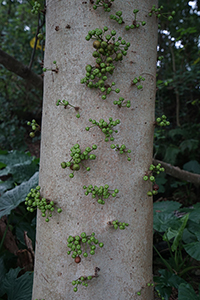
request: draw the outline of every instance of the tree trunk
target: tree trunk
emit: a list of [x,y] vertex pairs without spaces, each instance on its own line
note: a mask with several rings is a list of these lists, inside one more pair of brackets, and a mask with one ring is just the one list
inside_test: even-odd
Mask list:
[[[152,200],[146,195],[150,185],[142,179],[152,161],[156,67],[157,26],[156,19],[148,17],[148,13],[155,1],[117,1],[113,3],[111,13],[105,12],[101,7],[94,11],[90,1],[62,1],[48,0],[46,19],[47,23],[44,67],[50,68],[55,59],[59,69],[58,73],[45,72],[44,81],[44,96],[40,174],[41,195],[56,202],[63,211],[60,215],[55,212],[48,224],[38,211],[37,224],[36,253],[33,298],[49,300],[78,299],[115,300],[132,299],[151,300],[153,293],[152,288],[147,287],[147,283],[152,282],[152,225],[153,221]],[[92,40],[86,42],[85,37],[89,30],[105,27],[117,31],[116,37],[120,36],[132,44],[122,62],[116,62],[113,75],[108,78],[109,83],[116,81],[116,87],[122,91],[118,94],[113,92],[102,101],[99,89],[92,89],[80,84],[80,79],[85,76],[85,66],[89,64],[94,65],[95,59],[92,55],[94,50]],[[69,235],[73,236],[80,235],[82,231],[88,234],[95,232],[95,237],[105,244],[103,248],[97,247],[95,255],[89,255],[78,264],[68,254],[67,239]],[[98,157],[92,161],[87,160],[84,165],[91,168],[89,172],[82,166],[73,179],[69,178],[70,170],[61,168],[61,162],[70,160],[70,150],[77,142],[82,150],[95,144],[99,147],[93,153]],[[122,122],[115,127],[119,132],[114,134],[115,142],[104,142],[105,136],[97,126],[86,132],[85,127],[90,126],[89,118],[98,121],[102,118],[108,122],[109,116]],[[117,196],[106,199],[104,205],[99,204],[90,194],[85,196],[83,186],[91,185],[100,187],[108,184],[111,189],[119,189]],[[133,9],[139,9],[138,20],[146,21],[147,25],[127,31],[115,21],[109,19],[109,15],[120,9],[126,26],[134,20]],[[93,275],[96,267],[100,268],[99,277],[92,279],[86,287],[79,285],[76,294],[73,290],[72,281],[82,276]],[[131,161],[127,161],[127,156],[110,148],[111,143],[124,144],[133,151],[130,153]],[[80,107],[80,119],[76,118],[76,110],[55,106],[58,99],[68,100],[72,105]],[[116,230],[106,223],[116,219],[130,224],[125,230]],[[131,100],[131,108],[124,107],[119,108],[112,102],[120,97]],[[131,85],[132,80],[141,75],[145,78],[142,91]],[[141,296],[136,295],[141,290]]]

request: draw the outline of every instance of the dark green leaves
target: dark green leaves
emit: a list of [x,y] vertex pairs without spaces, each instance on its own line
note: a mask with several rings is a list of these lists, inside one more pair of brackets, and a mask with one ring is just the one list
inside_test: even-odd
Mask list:
[[17,278],[18,274],[21,269],[19,267],[15,269],[10,269],[8,273],[6,273],[4,278],[2,279],[0,287],[0,297],[1,297],[6,294],[7,294],[8,298],[8,300],[31,300],[32,293],[33,273],[31,272],[27,272],[21,276]]
[[0,197],[0,218],[5,215],[6,215],[10,214],[11,210],[17,207],[21,202],[25,201],[25,198],[29,192],[31,188],[35,187],[38,183],[38,172],[37,172],[27,181],[22,183],[21,185],[17,186],[13,189],[6,192]]
[[5,168],[0,170],[0,176],[3,176],[11,174],[14,182],[21,183],[31,177],[37,170],[38,172],[38,159],[37,159],[33,157],[28,153],[21,152],[17,151],[13,150],[15,151],[11,151],[6,154],[4,154],[0,155],[0,162],[5,164],[6,166]]

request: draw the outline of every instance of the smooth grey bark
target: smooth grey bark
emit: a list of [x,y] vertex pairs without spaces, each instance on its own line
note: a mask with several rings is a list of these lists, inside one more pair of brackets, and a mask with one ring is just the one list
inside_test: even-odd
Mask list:
[[[115,13],[119,9],[123,11],[123,17],[127,25],[131,24],[133,19],[133,9],[139,9],[138,20],[146,21],[147,25],[136,30],[125,31],[124,27],[109,19],[109,13],[105,13],[100,7],[95,12],[89,1],[63,1],[47,0],[47,23],[44,67],[49,67],[55,59],[60,71],[56,74],[46,73],[44,80],[44,95],[41,150],[40,181],[42,196],[57,202],[63,210],[62,214],[55,213],[48,224],[38,213],[37,222],[36,252],[33,299],[58,300],[64,299],[101,300],[127,300],[132,299],[151,300],[153,296],[152,288],[147,287],[147,283],[152,281],[152,225],[153,221],[152,204],[152,199],[147,196],[150,185],[142,179],[152,161],[153,136],[154,128],[154,103],[155,99],[157,28],[156,19],[147,16],[155,1],[114,1],[111,12]],[[80,84],[80,79],[85,76],[85,65],[94,63],[92,41],[85,40],[88,31],[97,28],[102,28],[107,25],[111,30],[115,29],[120,36],[131,43],[128,53],[122,62],[117,62],[114,74],[109,78],[109,82],[115,81],[117,86],[121,90],[120,94],[111,93],[104,102],[98,90],[92,90]],[[67,239],[69,235],[78,235],[84,231],[88,234],[95,232],[98,239],[104,243],[104,248],[97,248],[95,256],[90,255],[78,264],[67,254]],[[104,143],[104,135],[96,126],[88,132],[84,128],[90,125],[89,118],[97,120],[103,119],[108,120],[109,116],[122,122],[115,128],[119,131],[114,135],[116,144],[124,144],[132,150],[130,163],[126,157],[109,148],[112,142]],[[73,179],[69,178],[70,169],[61,169],[60,162],[70,160],[70,149],[75,143],[79,143],[83,151],[88,146],[97,145],[98,149],[94,151],[98,158],[93,161],[86,161],[85,165],[92,168],[88,173],[83,167],[76,173]],[[116,198],[107,198],[105,205],[98,204],[96,200],[84,195],[83,185],[91,184],[99,186],[107,184],[113,189],[118,188],[119,192]],[[79,286],[78,292],[74,293],[71,282],[81,276],[94,274],[95,266],[100,268],[99,277],[92,280],[87,288]],[[75,106],[79,106],[81,117],[77,120],[75,110],[56,106],[57,99],[65,99]],[[129,223],[129,227],[124,230],[114,230],[106,223],[115,219]],[[131,102],[131,108],[117,108],[112,102],[122,96]],[[142,91],[131,85],[131,80],[141,75],[145,78]],[[141,297],[135,294],[141,290]]]

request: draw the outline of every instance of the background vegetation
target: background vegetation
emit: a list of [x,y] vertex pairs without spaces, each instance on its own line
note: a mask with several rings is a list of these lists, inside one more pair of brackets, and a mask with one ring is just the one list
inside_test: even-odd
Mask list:
[[[154,268],[156,297],[167,299],[193,300],[200,299],[198,292],[198,285],[200,281],[200,208],[199,198],[200,194],[200,154],[198,150],[200,145],[200,45],[199,34],[200,22],[199,13],[200,1],[193,1],[175,0],[173,1],[159,1],[159,6],[164,5],[164,12],[176,12],[171,22],[166,18],[161,18],[158,33],[158,56],[164,56],[163,60],[158,62],[156,105],[155,118],[159,117],[164,114],[171,123],[167,128],[155,127],[154,148],[154,159],[167,163],[189,172],[188,176],[170,176],[170,171],[157,176],[156,182],[159,186],[159,192],[154,198]],[[30,70],[42,77],[42,73],[44,49],[44,40],[37,40],[38,33],[45,35],[44,18],[44,13],[36,14],[30,14],[35,1],[15,0],[0,1],[0,45],[0,157],[0,300],[8,299],[15,300],[31,299],[31,293],[33,274],[36,214],[27,212],[23,202],[29,190],[37,185],[39,164],[39,132],[33,140],[29,136],[30,128],[26,122],[34,119],[41,125],[42,107],[42,93],[41,89],[18,76],[15,70],[10,71],[3,61],[3,53],[7,53]],[[192,180],[191,173],[195,174],[196,181]],[[42,8],[44,3],[40,1]]]

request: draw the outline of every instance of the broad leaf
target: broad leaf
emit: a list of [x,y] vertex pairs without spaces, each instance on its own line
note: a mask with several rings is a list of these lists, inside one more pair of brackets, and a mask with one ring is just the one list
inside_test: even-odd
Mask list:
[[38,172],[38,159],[34,159],[36,158],[30,156],[30,155],[23,152],[16,151],[12,151],[5,155],[0,155],[0,162],[2,162],[7,165],[4,169],[0,170],[0,176],[11,174],[13,175],[13,180],[18,183],[25,181],[31,177],[37,170]]
[[169,145],[169,146],[166,151],[164,159],[163,159],[164,161],[173,165],[175,164],[177,156],[180,152],[180,151],[179,147],[178,147],[174,145]]
[[181,146],[179,146],[182,153],[184,153],[186,149],[189,151],[196,150],[198,147],[199,141],[194,139],[187,139],[189,140],[185,140],[179,145]]
[[186,132],[187,131],[181,128],[174,128],[176,129],[171,129],[168,133],[169,137],[173,138],[171,139],[176,139],[177,137],[177,135],[182,136],[184,136]]
[[21,202],[25,201],[26,195],[29,193],[30,189],[35,187],[38,183],[38,172],[36,172],[29,180],[29,181],[24,182],[18,186],[17,186],[13,189],[6,192],[0,198],[0,218],[5,215],[6,215],[10,214],[11,210],[17,207]]
[[184,280],[175,274],[170,272],[167,270],[159,270],[159,273],[162,275],[158,277],[154,277],[154,281],[156,284],[156,289],[161,295],[163,297],[167,300],[170,296],[172,291],[172,287],[177,288],[182,283],[186,283],[185,280]]
[[177,230],[170,229],[172,228],[170,226],[163,236],[163,240],[165,241],[169,241],[174,238],[177,234]]
[[191,220],[199,224],[200,222],[200,203],[196,203],[192,208],[184,208],[179,211],[189,212],[190,213],[189,220]]
[[196,160],[192,160],[188,162],[183,165],[183,170],[184,170],[195,173],[200,174],[200,165]]
[[154,216],[153,226],[154,230],[158,231],[159,232],[164,232],[170,227],[172,227],[174,229],[178,229],[180,225],[180,222],[177,217],[175,217],[173,213],[155,213]]
[[195,242],[183,245],[184,248],[187,253],[193,258],[199,261],[200,261],[200,241],[196,241],[198,242]]
[[198,223],[191,221],[193,220],[189,220],[188,225],[187,223],[187,227],[188,231],[195,235],[200,242],[200,228],[199,224],[196,224]]
[[11,179],[9,179],[5,181],[0,181],[0,196],[7,190],[12,188],[14,187],[13,180]]
[[181,204],[175,201],[163,201],[161,202],[157,202],[153,204],[153,209],[154,213],[157,212],[170,212],[170,213],[175,211],[179,209],[181,206]]
[[0,161],[8,166],[12,166],[16,164],[21,164],[30,163],[33,159],[34,158],[30,156],[30,153],[26,153],[14,150],[7,153],[1,154],[0,155]]
[[5,276],[1,284],[0,295],[1,296],[2,296],[7,293],[8,299],[9,300],[31,300],[32,294],[33,274],[33,272],[27,272],[21,276],[17,278],[18,274],[21,269],[22,268],[17,268],[15,269],[10,269],[8,273]]
[[178,292],[178,299],[183,300],[199,300],[200,298],[199,296],[197,296],[192,287],[190,284],[182,283],[179,285]]
[[[196,242],[197,240],[196,236],[186,228],[185,228],[183,232],[183,234],[182,239],[185,244]],[[188,223],[190,221],[189,219]]]

